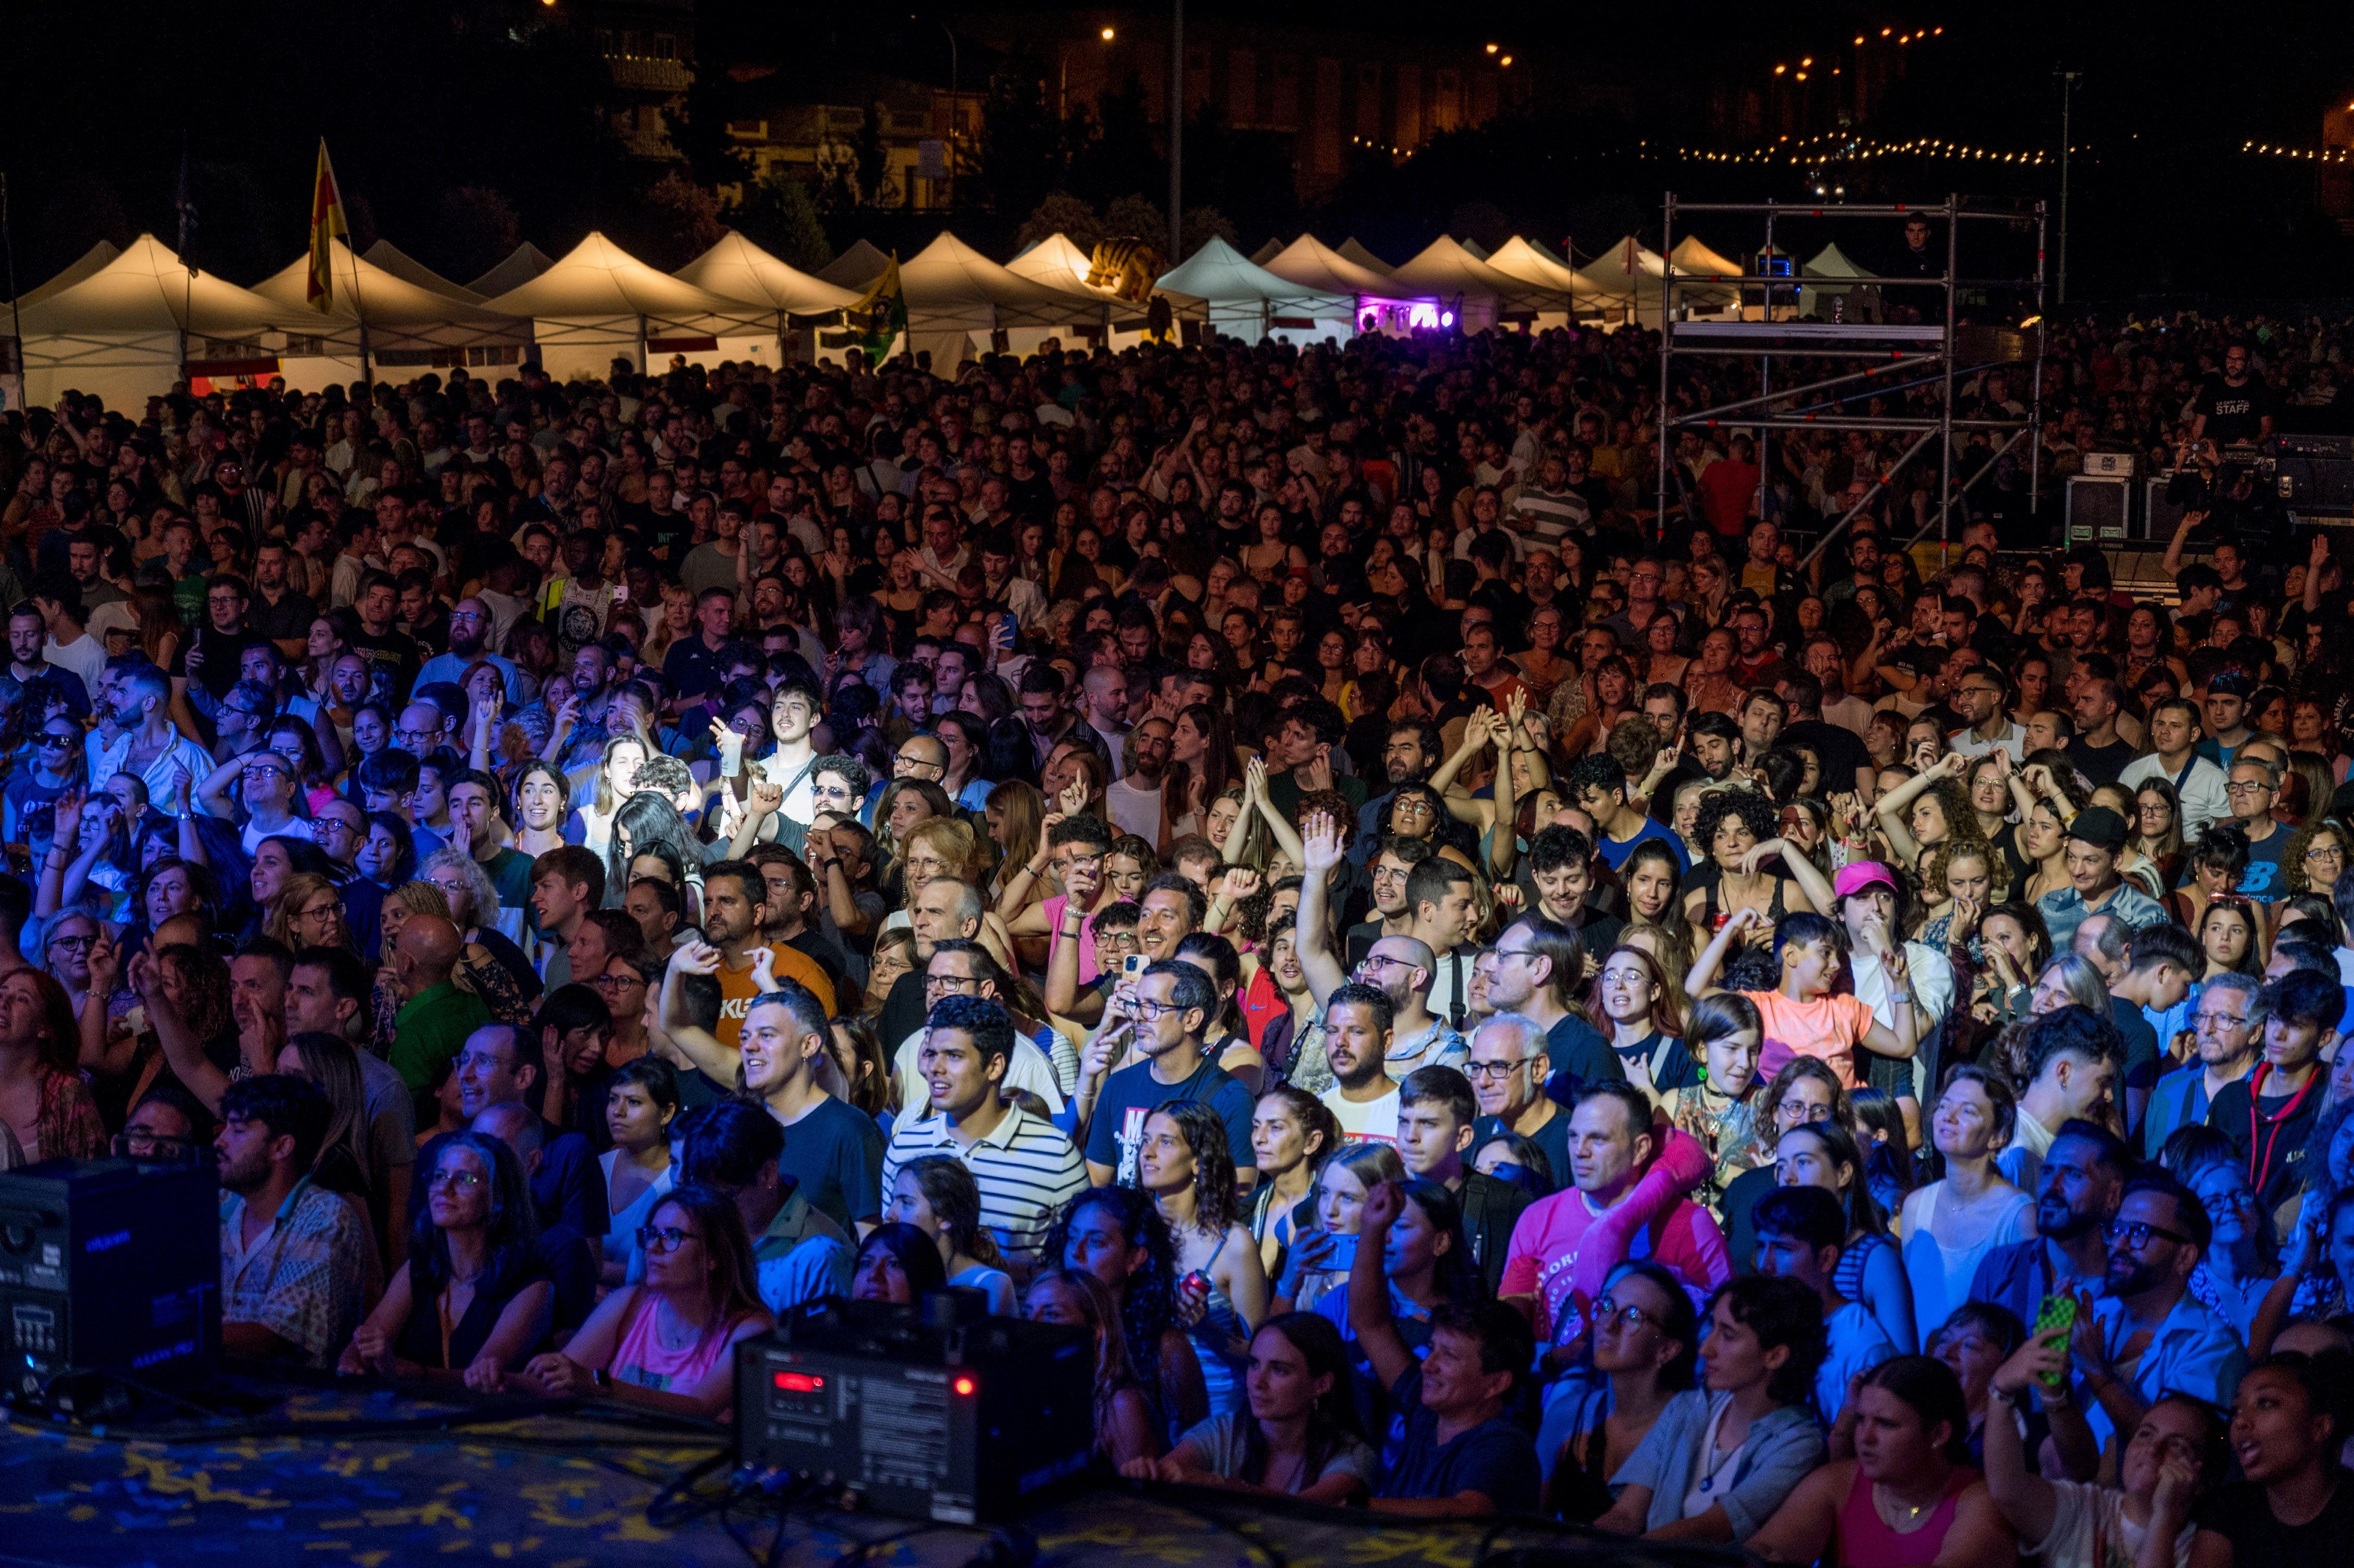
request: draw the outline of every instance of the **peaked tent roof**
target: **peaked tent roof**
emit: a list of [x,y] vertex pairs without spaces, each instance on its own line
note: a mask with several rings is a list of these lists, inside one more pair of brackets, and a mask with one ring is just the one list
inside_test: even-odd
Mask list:
[[[1744,273],[1741,265],[1709,248],[1695,234],[1689,234],[1668,253],[1679,274],[1693,273],[1738,278]],[[1728,304],[1739,296],[1738,287],[1680,286],[1678,292],[1680,302],[1696,303],[1711,301]]]
[[271,330],[315,334],[320,319],[302,308],[292,309],[210,274],[192,270],[152,235],[143,233],[129,248],[86,276],[17,312],[26,338],[102,335],[115,337],[180,333],[220,340],[248,340]]
[[1360,266],[1386,274],[1394,270],[1390,265],[1366,249],[1353,236],[1343,241],[1337,253]]
[[44,282],[26,291],[15,302],[20,310],[43,301],[91,276],[122,254],[121,249],[109,241],[101,239],[59,272]]
[[1297,285],[1324,292],[1383,298],[1411,297],[1411,293],[1384,272],[1376,271],[1349,260],[1306,233],[1261,266]]
[[900,265],[900,279],[911,332],[949,330],[986,331],[1020,327],[1064,327],[1104,320],[1109,297],[1050,286],[1010,271],[944,230],[931,244]]
[[862,238],[848,249],[814,275],[821,281],[861,294],[889,266],[890,256]]
[[725,298],[671,276],[630,256],[599,232],[591,232],[577,247],[535,279],[485,302],[491,311],[547,321],[644,318],[648,323],[707,334],[748,325],[767,326],[759,308]]
[[1212,238],[1182,264],[1161,276],[1161,286],[1208,300],[1215,321],[1221,307],[1238,303],[1265,304],[1269,313],[1322,318],[1352,317],[1355,302],[1353,294],[1305,289],[1254,263],[1221,238]]
[[309,258],[307,252],[254,287],[255,292],[297,313],[313,333],[323,332],[356,345],[359,323],[366,319],[371,350],[388,347],[453,346],[494,340],[522,342],[531,335],[528,321],[436,292],[356,256],[338,238],[333,244],[334,287],[331,313],[320,313],[308,303]]
[[1664,260],[1629,235],[1605,249],[1577,273],[1597,286],[1601,292],[1624,298],[1648,292],[1656,297],[1665,269]]
[[361,255],[363,260],[392,276],[428,290],[469,303],[479,303],[483,296],[440,274],[401,250],[387,239],[380,238]]
[[525,240],[511,254],[466,285],[467,291],[479,298],[485,299],[508,291],[543,274],[555,263],[533,243]]
[[1520,311],[1567,312],[1572,309],[1572,290],[1536,283],[1496,269],[1470,255],[1460,243],[1444,234],[1393,272],[1396,286],[1416,294],[1492,298],[1500,308]]
[[857,302],[859,293],[794,269],[731,229],[709,249],[677,270],[677,279],[726,299],[744,301],[792,314],[819,314],[838,311]]
[[[1147,306],[1111,289],[1089,285],[1087,281],[1093,269],[1093,259],[1059,231],[1024,250],[1006,266],[1008,271],[1052,288],[1100,298],[1115,307],[1142,312]],[[1162,286],[1160,280],[1155,280],[1155,291],[1168,297],[1171,307],[1179,313],[1199,318],[1203,302],[1198,296]]]
[[1253,264],[1264,268],[1268,261],[1281,253],[1283,247],[1278,238],[1271,238],[1247,258]]
[[1532,284],[1577,295],[1592,296],[1599,292],[1595,284],[1561,263],[1541,247],[1517,235],[1486,259],[1488,265],[1497,270]]
[[1459,242],[1462,249],[1476,260],[1486,260],[1490,259],[1490,252],[1474,239],[1467,238]]
[[1802,273],[1810,276],[1838,278],[1851,278],[1870,276],[1870,271],[1850,259],[1833,242],[1827,245],[1811,259],[1803,263]]

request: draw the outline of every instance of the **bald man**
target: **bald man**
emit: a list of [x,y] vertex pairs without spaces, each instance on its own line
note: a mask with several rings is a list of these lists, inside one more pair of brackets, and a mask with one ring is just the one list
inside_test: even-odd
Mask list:
[[[411,1093],[429,1107],[432,1095],[469,1034],[490,1021],[489,1010],[477,994],[455,987],[451,978],[463,950],[462,936],[446,916],[415,913],[406,919],[391,949],[391,990],[401,998],[387,1057]],[[421,1107],[419,1114],[437,1120],[438,1114]]]

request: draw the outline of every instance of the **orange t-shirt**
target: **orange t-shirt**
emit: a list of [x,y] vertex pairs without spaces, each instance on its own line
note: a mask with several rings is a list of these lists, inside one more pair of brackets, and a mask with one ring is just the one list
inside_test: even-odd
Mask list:
[[[732,1049],[737,1047],[748,1008],[758,992],[753,980],[754,967],[750,964],[735,970],[722,960],[716,973],[723,997],[720,1017],[714,1033],[722,1044]],[[814,993],[830,1019],[835,1013],[835,999],[831,981],[816,962],[792,947],[779,944],[771,946],[773,977],[796,982]]]
[[1741,992],[1760,1010],[1763,1041],[1758,1073],[1766,1079],[1795,1057],[1806,1056],[1823,1061],[1832,1068],[1846,1087],[1861,1086],[1854,1064],[1854,1050],[1869,1033],[1875,1021],[1871,1008],[1851,995],[1829,994],[1801,1002],[1773,991]]

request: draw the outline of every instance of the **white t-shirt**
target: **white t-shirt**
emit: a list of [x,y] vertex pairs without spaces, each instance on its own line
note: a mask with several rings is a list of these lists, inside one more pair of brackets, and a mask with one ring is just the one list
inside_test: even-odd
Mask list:
[[1380,1142],[1394,1146],[1397,1141],[1397,1118],[1400,1107],[1400,1095],[1394,1086],[1378,1099],[1363,1102],[1347,1100],[1337,1084],[1318,1097],[1320,1102],[1333,1113],[1349,1142]]
[[[2107,1568],[2107,1564],[2136,1563],[2146,1536],[2146,1527],[2135,1525],[2122,1514],[2123,1491],[2084,1483],[2058,1479],[2051,1483],[2055,1494],[2052,1527],[2041,1542],[2020,1542],[2022,1555],[2041,1555],[2047,1568]],[[2186,1522],[2175,1543],[2173,1560],[2179,1568],[2188,1565],[2198,1526]]]
[[1113,780],[1107,788],[1107,807],[1113,824],[1120,832],[1137,835],[1150,842],[1157,841],[1160,826],[1161,790],[1142,790],[1124,778]]

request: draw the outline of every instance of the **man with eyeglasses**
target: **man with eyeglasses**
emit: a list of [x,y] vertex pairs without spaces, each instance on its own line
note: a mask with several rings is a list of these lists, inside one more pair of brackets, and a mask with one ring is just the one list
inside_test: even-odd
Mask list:
[[242,653],[249,646],[270,641],[247,629],[245,618],[250,597],[249,588],[241,577],[223,572],[208,578],[204,588],[207,620],[179,643],[168,673],[173,679],[175,716],[191,719],[189,682],[199,683],[217,705],[239,681]]
[[[1172,1102],[1194,1101],[1209,1105],[1225,1125],[1240,1189],[1246,1192],[1257,1181],[1256,1153],[1251,1139],[1253,1097],[1204,1050],[1203,1035],[1217,1005],[1216,987],[1202,968],[1172,959],[1149,965],[1133,988],[1115,991],[1104,1028],[1090,1041],[1082,1058],[1076,1097],[1088,1177],[1092,1185],[1134,1185],[1145,1125],[1153,1110]],[[1140,1059],[1112,1071],[1113,1062],[1131,1049]]]
[[2246,1351],[2233,1329],[2193,1297],[2188,1284],[2211,1238],[2211,1221],[2192,1192],[2173,1177],[2155,1171],[2128,1181],[2115,1216],[2107,1225],[2106,1294],[2087,1306],[2081,1298],[2071,1346],[2075,1397],[2096,1444],[2134,1432],[2152,1404],[2168,1393],[2186,1394],[2214,1406],[2225,1405],[2249,1363]]
[[1352,969],[1363,961],[1375,941],[1384,938],[1410,935],[1413,915],[1405,895],[1413,868],[1437,852],[1431,840],[1377,833],[1370,841],[1378,847],[1366,863],[1365,879],[1370,885],[1373,907],[1368,918],[1346,931],[1344,946],[1345,962]]
[[494,621],[489,606],[479,597],[469,596],[452,607],[447,620],[447,649],[422,663],[416,681],[419,686],[438,683],[460,683],[466,671],[476,662],[488,662],[500,673],[507,703],[517,707],[524,705],[518,669],[512,660],[491,650]]
[[215,1144],[220,1158],[221,1347],[230,1357],[293,1361],[320,1370],[331,1365],[364,1315],[366,1233],[356,1206],[307,1178],[329,1129],[332,1107],[323,1091],[302,1078],[272,1073],[229,1083],[223,1095]]
[[[944,1000],[957,996],[1002,1003],[1011,980],[982,944],[967,938],[946,938],[936,942],[922,966],[924,1003],[928,1020]],[[1056,1048],[1068,1058],[1073,1077],[1076,1078],[1077,1054],[1049,1026],[1035,1038],[1014,1032],[1002,1086],[1004,1091],[1025,1090],[1038,1095],[1053,1114],[1060,1115],[1066,1106],[1060,1076],[1047,1052]],[[929,1088],[921,1058],[930,1024],[927,1022],[895,1044],[892,1070],[899,1086],[901,1106],[921,1112]]]
[[1500,1011],[1472,1033],[1465,1071],[1477,1098],[1480,1114],[1473,1124],[1473,1151],[1499,1138],[1527,1138],[1543,1152],[1555,1182],[1569,1170],[1568,1113],[1543,1090],[1549,1071],[1546,1029],[1534,1020],[1519,1013]]
[[2144,1155],[2154,1160],[2167,1139],[2180,1127],[2205,1124],[2214,1099],[2226,1086],[2244,1080],[2255,1066],[2265,1017],[2260,982],[2253,977],[2226,970],[2201,982],[2196,1011],[2189,1017],[2191,1062],[2161,1076],[2150,1096],[2141,1127]]
[[2131,1151],[2105,1126],[2093,1120],[2072,1118],[2062,1124],[2042,1160],[2036,1191],[2035,1237],[1988,1250],[1978,1261],[1969,1290],[1969,1299],[1998,1303],[2032,1325],[2043,1300],[2061,1295],[2094,1297],[2105,1289],[2109,1259],[2107,1226],[2116,1215],[2137,1165]]
[[2279,795],[2282,770],[2269,755],[2255,754],[2252,747],[2244,747],[2228,769],[2227,800],[2232,824],[2247,837],[2248,863],[2238,883],[2238,891],[2253,900],[2268,905],[2289,895],[2282,858],[2293,832],[2276,820],[2274,810]]
[[[234,822],[243,814],[240,841],[248,856],[258,852],[263,840],[271,836],[307,837],[308,826],[292,808],[301,787],[292,765],[277,752],[259,745],[260,734],[255,732],[256,747],[230,756],[200,784],[196,798],[212,816]],[[242,683],[232,694],[232,702],[254,696],[249,683]],[[238,798],[233,800],[228,791],[232,779],[238,784]]]

